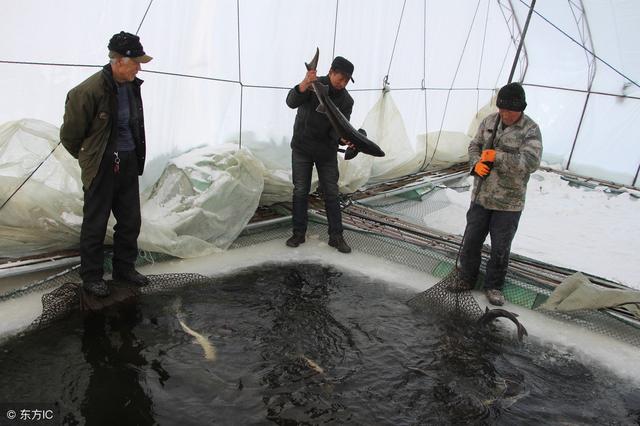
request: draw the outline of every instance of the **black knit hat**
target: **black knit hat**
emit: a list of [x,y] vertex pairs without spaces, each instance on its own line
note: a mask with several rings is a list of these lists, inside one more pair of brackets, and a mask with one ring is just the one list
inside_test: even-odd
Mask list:
[[108,47],[109,50],[117,53],[123,56],[132,58],[135,61],[141,63],[146,63],[152,60],[152,57],[148,56],[145,52],[138,36],[127,32],[121,31],[120,33],[113,35],[109,42]]
[[503,109],[520,112],[524,111],[527,105],[525,96],[525,92],[522,86],[519,83],[516,82],[510,83],[504,86],[499,90],[496,104],[498,108]]
[[350,61],[343,57],[338,56],[333,59],[331,66],[331,69],[346,74],[348,78],[350,78],[353,83],[354,81],[352,75],[354,70],[354,66]]

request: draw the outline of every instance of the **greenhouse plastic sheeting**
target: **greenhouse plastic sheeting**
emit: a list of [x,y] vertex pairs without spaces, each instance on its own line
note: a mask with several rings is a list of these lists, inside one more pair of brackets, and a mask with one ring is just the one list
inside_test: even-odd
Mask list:
[[180,257],[198,257],[228,247],[246,226],[256,210],[264,184],[262,163],[247,150],[238,150],[236,145],[228,144],[219,146],[198,148],[170,161],[157,183],[143,197],[142,213],[143,221],[139,244],[142,249],[169,254]]
[[[258,205],[264,182],[264,166],[247,150],[238,150],[236,145],[221,145],[216,147],[206,147],[194,150],[170,161],[154,186],[149,188],[142,197],[142,230],[138,240],[140,248],[182,257],[198,256],[227,248],[236,238],[253,215]],[[0,192],[3,204],[9,198],[0,215],[0,252],[3,257],[15,257],[42,252],[78,247],[82,215],[83,198],[77,161],[58,142],[59,128],[40,121],[22,120],[7,123],[0,127]],[[111,242],[114,220],[112,216],[107,231],[107,243]]]
[[66,249],[78,245],[83,204],[80,171],[76,161],[58,142],[59,128],[44,122],[35,120],[21,120],[3,124],[0,128],[0,203],[5,203],[0,215],[0,257],[22,256],[46,250]]

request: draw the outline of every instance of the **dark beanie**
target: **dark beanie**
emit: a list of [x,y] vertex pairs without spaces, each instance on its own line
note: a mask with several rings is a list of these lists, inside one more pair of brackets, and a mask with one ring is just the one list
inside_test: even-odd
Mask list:
[[527,105],[525,96],[525,92],[522,86],[518,83],[514,82],[515,83],[510,83],[504,86],[499,90],[496,104],[498,108],[507,110],[520,112],[524,111]]

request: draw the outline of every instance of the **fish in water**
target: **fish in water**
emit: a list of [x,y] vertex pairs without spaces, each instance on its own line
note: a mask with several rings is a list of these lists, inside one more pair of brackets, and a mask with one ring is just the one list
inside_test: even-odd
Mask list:
[[[358,152],[382,158],[385,154],[376,143],[367,138],[366,132],[356,130],[333,102],[329,96],[329,87],[316,80],[311,85],[319,101],[319,105],[316,111],[326,115],[330,123],[340,137],[345,140],[351,142],[355,149],[349,147],[345,152],[345,159],[348,160],[356,156]],[[309,63],[305,63],[307,70],[316,70],[319,56],[319,49],[317,48],[315,55]]]
[[315,371],[320,374],[324,374],[324,369],[317,364],[317,363],[306,356],[304,355],[300,355],[301,357],[306,363],[309,367]]
[[179,297],[174,304],[178,321],[184,332],[194,337],[203,350],[205,359],[212,361],[215,361],[217,356],[217,351],[213,345],[206,337],[187,326],[181,317],[184,317],[180,309],[181,305],[181,300]]
[[506,318],[510,320],[516,325],[517,329],[518,338],[521,342],[524,336],[529,336],[525,328],[517,319],[518,314],[510,312],[506,310],[497,308],[495,309],[490,309],[487,307],[484,314],[477,320],[480,325],[485,325],[489,323],[495,319],[501,317]]

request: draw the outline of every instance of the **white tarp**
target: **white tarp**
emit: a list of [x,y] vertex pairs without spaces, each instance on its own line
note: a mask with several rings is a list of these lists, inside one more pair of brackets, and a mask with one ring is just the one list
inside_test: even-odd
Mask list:
[[[143,188],[150,188],[165,171],[168,162],[197,148],[235,145],[237,153],[247,147],[263,166],[248,173],[263,184],[259,203],[268,204],[291,199],[290,142],[295,112],[285,106],[286,91],[304,78],[304,62],[310,60],[317,46],[320,50],[319,73],[327,72],[332,56],[343,55],[355,63],[354,82],[348,87],[356,102],[351,118],[354,127],[363,127],[387,153],[387,158],[375,159],[360,155],[349,163],[339,159],[341,191],[351,192],[366,182],[376,182],[441,164],[441,160],[464,157],[464,132],[471,138],[470,119],[488,112],[479,110],[507,80],[516,46],[510,32],[523,24],[528,11],[527,2],[513,2],[513,12],[505,2],[453,0],[442,1],[336,0],[319,4],[311,0],[222,1],[216,0],[133,2],[125,0],[23,0],[4,3],[0,24],[0,93],[0,124],[6,132],[26,117],[47,122],[19,130],[28,148],[23,159],[14,163],[12,148],[3,148],[0,188],[6,198],[55,145],[67,91],[107,63],[107,40],[120,29],[139,34],[146,51],[155,58],[141,72],[148,145],[147,167],[141,180]],[[570,169],[586,175],[632,184],[640,162],[640,87],[640,26],[640,2],[629,0],[583,0],[585,15],[580,15],[575,2],[538,0],[522,54],[528,60],[517,68],[515,79],[524,81],[529,106],[525,112],[541,125],[545,162],[565,166],[571,157]],[[0,212],[2,240],[14,242],[8,250],[28,250],[41,232],[47,233],[50,247],[58,247],[60,241],[76,241],[82,201],[74,168],[61,160],[67,153],[60,147]],[[577,44],[583,43],[603,60],[596,60]],[[216,239],[215,232],[203,231],[203,237]],[[47,129],[40,141],[36,127]],[[593,74],[592,94],[586,95]],[[390,92],[381,91],[386,80]],[[148,218],[160,214],[146,210]]]
[[[286,146],[290,141],[294,112],[283,103],[288,89],[304,78],[304,64],[320,48],[319,73],[327,72],[332,56],[341,54],[355,63],[354,82],[349,86],[356,101],[351,121],[360,125],[378,100],[386,76],[397,108],[402,116],[409,146],[417,150],[418,135],[442,131],[465,132],[471,117],[507,79],[516,48],[509,29],[518,32],[509,4],[521,28],[528,11],[528,2],[510,2],[454,0],[426,1],[361,0],[317,2],[310,0],[225,1],[213,0],[133,2],[125,0],[23,0],[4,3],[0,25],[0,88],[4,101],[0,107],[0,123],[30,117],[60,126],[67,91],[107,62],[107,42],[111,35],[123,29],[138,34],[153,60],[142,71],[149,160],[171,157],[203,144],[242,143],[241,133],[253,132],[256,139]],[[528,96],[528,114],[540,124],[544,140],[544,161],[566,166],[572,154],[570,169],[592,176],[631,184],[640,163],[640,144],[635,143],[640,130],[640,45],[640,2],[633,0],[583,0],[585,15],[581,16],[576,2],[538,0],[526,39],[527,66],[518,66],[515,79],[523,79]],[[583,114],[594,59],[577,44],[583,43],[603,60],[595,61],[593,91]],[[625,94],[626,100],[610,96]]]
[[[141,197],[143,223],[138,243],[140,248],[181,257],[196,257],[227,248],[236,238],[253,215],[258,205],[264,182],[264,168],[249,150],[238,150],[236,144],[196,149],[169,161],[156,184],[148,189]],[[77,247],[79,243],[83,200],[78,162],[59,144],[59,128],[40,121],[23,120],[0,125],[0,194],[3,202],[14,194],[3,208],[0,217],[0,254],[10,257]],[[107,244],[112,241],[114,220],[112,216],[107,231]],[[36,172],[27,180],[27,176],[37,168]]]

